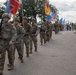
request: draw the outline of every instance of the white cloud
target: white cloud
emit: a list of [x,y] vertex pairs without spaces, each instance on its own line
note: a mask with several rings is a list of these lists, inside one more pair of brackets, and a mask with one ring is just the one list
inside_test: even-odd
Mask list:
[[7,0],[0,0],[0,2],[5,2]]
[[61,18],[65,18],[66,20],[72,22],[70,21],[75,22],[76,22],[76,0],[49,0],[50,3],[56,6],[56,7],[59,11],[59,17]]

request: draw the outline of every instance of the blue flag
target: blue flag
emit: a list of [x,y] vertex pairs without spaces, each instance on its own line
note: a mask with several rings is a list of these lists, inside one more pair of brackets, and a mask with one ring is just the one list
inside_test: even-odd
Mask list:
[[62,17],[59,21],[61,24],[63,22],[63,18]]
[[5,12],[9,14],[10,12],[10,0],[8,0],[7,7],[6,5]]
[[47,15],[47,21],[50,22],[51,16],[49,15]]

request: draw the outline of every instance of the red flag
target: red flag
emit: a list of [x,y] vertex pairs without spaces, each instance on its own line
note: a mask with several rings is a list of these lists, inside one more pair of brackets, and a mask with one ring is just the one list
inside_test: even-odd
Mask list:
[[10,13],[14,15],[16,14],[20,5],[19,0],[10,0]]

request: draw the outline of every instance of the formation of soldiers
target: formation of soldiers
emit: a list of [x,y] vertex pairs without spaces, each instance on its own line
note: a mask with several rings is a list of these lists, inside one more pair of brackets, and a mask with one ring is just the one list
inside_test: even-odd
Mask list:
[[[51,22],[46,22],[48,21],[43,22],[40,28],[40,32],[39,29],[36,23],[35,22],[35,18],[33,18],[31,19],[31,23],[28,23],[28,19],[25,15],[23,18],[22,23],[18,23],[21,21],[16,17],[14,18],[13,23],[9,23],[9,19],[10,19],[9,15],[6,13],[5,12],[2,16],[3,22],[1,27],[0,28],[0,75],[3,75],[4,66],[5,62],[6,51],[7,51],[8,61],[9,63],[7,64],[8,68],[9,71],[14,69],[15,52],[17,49],[18,55],[20,57],[18,57],[21,63],[24,63],[23,57],[24,51],[24,45],[25,43],[26,51],[26,57],[29,57],[29,54],[31,54],[33,49],[33,43],[34,45],[34,51],[37,52],[37,36],[39,32],[40,34],[40,39],[41,45],[45,44],[45,43],[50,41],[50,38],[52,38],[52,26]],[[56,22],[55,25],[55,33],[57,34],[59,31],[58,27],[56,27]]]

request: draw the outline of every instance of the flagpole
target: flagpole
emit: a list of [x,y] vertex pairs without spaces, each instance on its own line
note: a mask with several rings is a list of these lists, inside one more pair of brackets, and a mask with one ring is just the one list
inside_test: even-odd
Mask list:
[[[23,0],[21,5],[22,11],[22,21],[23,21],[24,12],[23,11]],[[22,26],[24,27],[24,23],[22,22]]]

